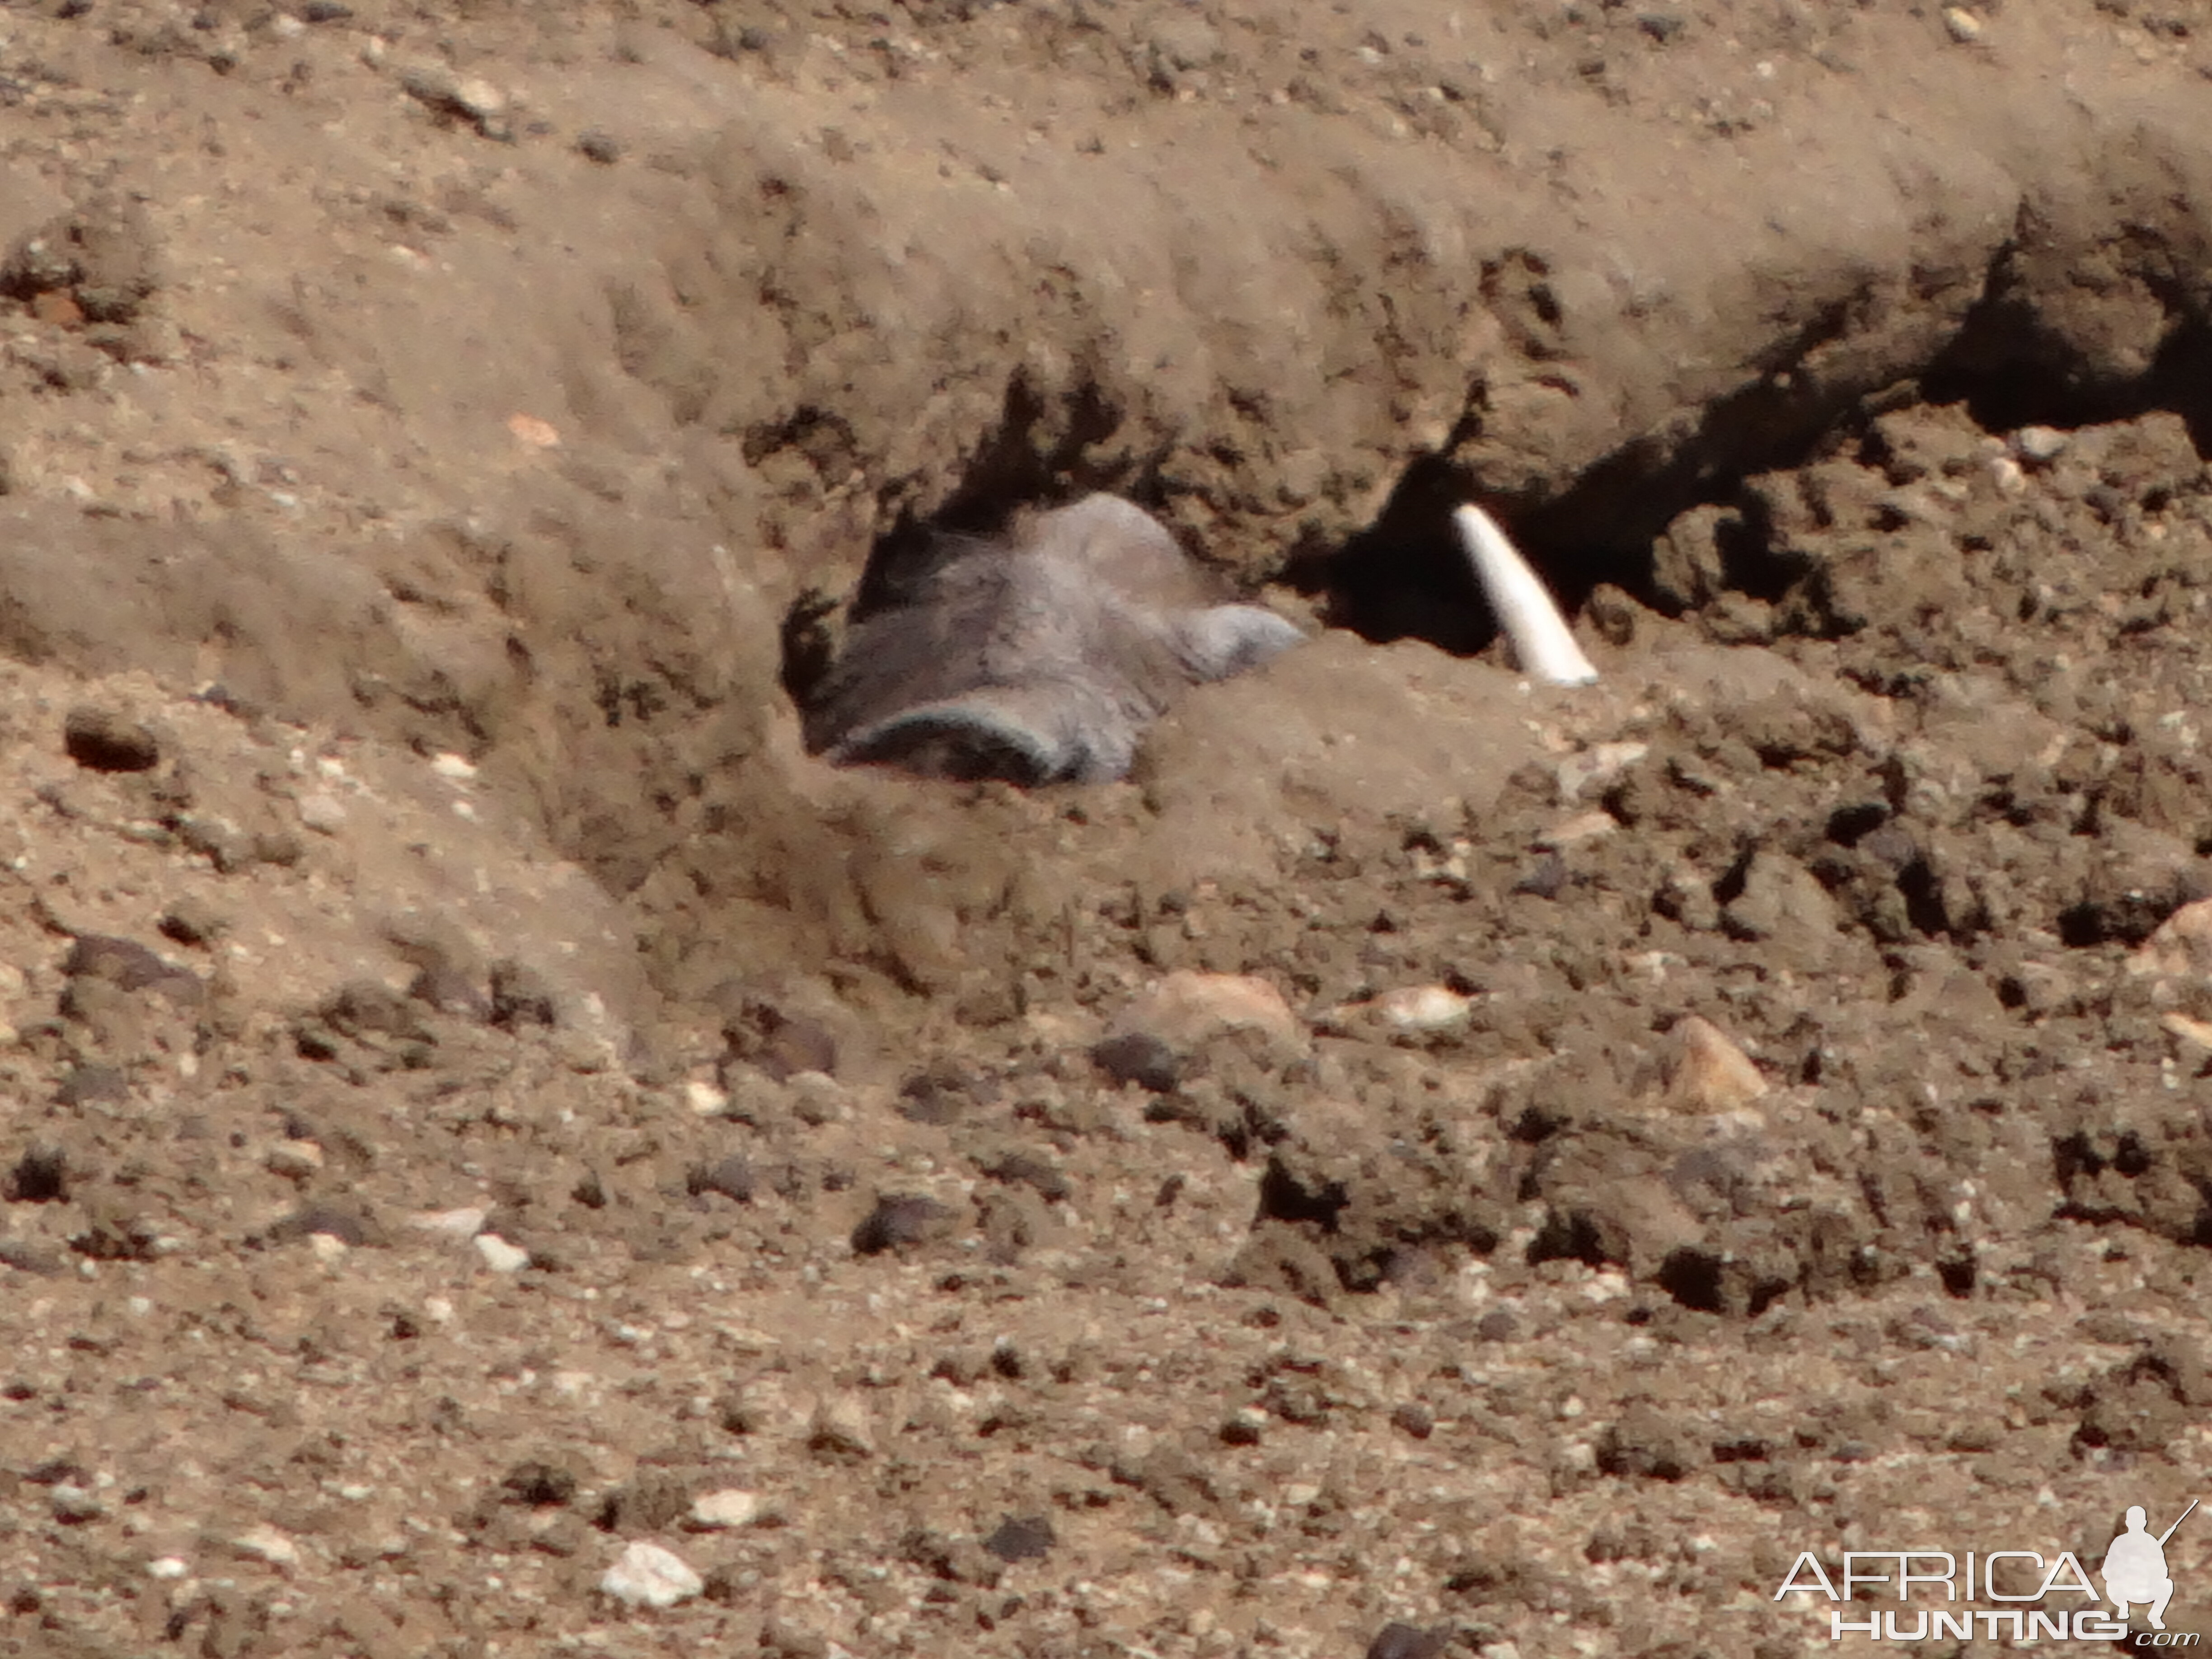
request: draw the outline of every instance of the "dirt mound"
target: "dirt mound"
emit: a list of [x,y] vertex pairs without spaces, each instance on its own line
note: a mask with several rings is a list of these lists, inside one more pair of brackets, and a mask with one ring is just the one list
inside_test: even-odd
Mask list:
[[[18,811],[2,825],[0,1176],[0,1493],[8,1645],[33,1652],[1329,1655],[1782,1652],[1829,1644],[1828,1602],[1773,1595],[1804,1551],[2017,1548],[2095,1561],[2131,1503],[2164,1526],[2200,1485],[2212,940],[2200,626],[2212,577],[2205,37],[2172,7],[1361,6],[1308,15],[1139,4],[422,9],[372,0],[277,10],[76,0],[11,16],[0,42],[0,763]],[[1032,793],[833,770],[806,757],[789,694],[840,606],[929,526],[974,531],[1095,488],[1141,501],[1224,574],[1324,636],[1172,708],[1121,785]],[[1493,505],[1579,606],[1601,686],[1531,690],[1497,660],[1445,516],[1471,494]],[[2167,1545],[2184,1629],[2207,1547],[2185,1527]]]

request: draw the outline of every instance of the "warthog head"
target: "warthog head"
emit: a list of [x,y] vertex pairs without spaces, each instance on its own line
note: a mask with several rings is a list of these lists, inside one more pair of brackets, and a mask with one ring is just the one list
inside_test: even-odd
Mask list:
[[1115,781],[1127,773],[1140,735],[1183,689],[1244,672],[1303,640],[1291,623],[1261,606],[1223,603],[1166,529],[1139,507],[1115,497],[1095,494],[1068,506],[1030,515],[996,538],[939,537],[926,568],[896,599],[858,620],[810,701],[804,724],[807,747],[840,765],[888,764],[925,775],[969,780],[995,777],[1021,785]]

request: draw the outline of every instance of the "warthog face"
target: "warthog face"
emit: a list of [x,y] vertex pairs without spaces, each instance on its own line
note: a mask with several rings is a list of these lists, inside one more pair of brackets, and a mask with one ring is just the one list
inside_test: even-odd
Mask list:
[[1185,688],[1243,672],[1303,640],[1292,623],[1259,605],[1220,603],[1165,527],[1128,501],[1096,494],[1069,506],[1031,516],[1000,538],[944,538],[933,563],[899,601],[859,621],[811,701],[804,727],[808,747],[839,765],[886,764],[931,777],[1003,779],[1023,786],[1113,781],[1126,775],[1142,732]]
[[[1096,494],[1067,507],[1031,516],[997,539],[941,538],[931,564],[896,601],[858,621],[811,701],[804,726],[807,746],[840,765],[890,764],[920,775],[967,780],[999,778],[1021,785],[1109,781],[1126,775],[1142,732],[1184,688],[1243,672],[1301,641],[1300,630],[1269,610],[1219,600],[1165,528],[1130,502]],[[1470,504],[1454,510],[1453,526],[1524,672],[1545,684],[1583,685],[1598,678],[1545,586],[1488,514]]]

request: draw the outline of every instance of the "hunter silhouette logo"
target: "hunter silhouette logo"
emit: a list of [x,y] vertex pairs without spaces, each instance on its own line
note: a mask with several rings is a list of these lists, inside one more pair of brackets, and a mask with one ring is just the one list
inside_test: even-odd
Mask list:
[[1772,1594],[1777,1602],[1808,1596],[1826,1603],[1830,1641],[1863,1636],[1879,1643],[1923,1643],[1932,1639],[2008,1638],[2012,1645],[2055,1642],[2124,1643],[2136,1648],[2197,1647],[2204,1642],[2200,1632],[2168,1631],[2164,1617],[2177,1590],[2165,1548],[2199,1504],[2193,1499],[2162,1533],[2152,1534],[2145,1505],[2130,1505],[2124,1512],[2124,1528],[2112,1538],[2094,1577],[2074,1553],[2008,1547],[1952,1550],[1929,1547],[1849,1550],[1826,1559],[1810,1549],[1801,1552]]
[[2141,1505],[2130,1506],[2125,1512],[2126,1529],[2111,1541],[2100,1572],[2107,1595],[2121,1620],[2128,1620],[2131,1604],[2147,1604],[2148,1623],[2155,1632],[2166,1629],[2163,1615],[2175,1589],[2166,1567],[2163,1547],[2198,1504],[2192,1499],[2188,1508],[2163,1534],[2153,1538],[2147,1530],[2147,1510]]

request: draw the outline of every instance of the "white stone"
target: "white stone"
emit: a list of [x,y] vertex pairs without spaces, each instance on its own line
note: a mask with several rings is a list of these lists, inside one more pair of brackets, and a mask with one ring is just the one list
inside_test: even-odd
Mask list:
[[700,1576],[683,1559],[660,1546],[641,1540],[631,1542],[600,1580],[602,1592],[628,1604],[660,1608],[672,1607],[701,1594],[705,1587]]
[[700,1495],[693,1500],[690,1509],[690,1524],[702,1529],[738,1528],[750,1524],[759,1514],[762,1503],[757,1493],[745,1489],[725,1488]]
[[410,1218],[410,1225],[421,1231],[459,1240],[471,1239],[482,1231],[489,1212],[482,1206],[465,1206],[442,1211],[418,1212]]
[[265,1522],[258,1524],[232,1540],[233,1547],[240,1555],[263,1561],[275,1567],[288,1568],[299,1564],[301,1554],[298,1545],[285,1534]]
[[453,781],[466,781],[476,776],[477,770],[476,764],[462,756],[449,750],[436,755],[431,762],[432,769],[440,776]]
[[2160,1024],[2166,1031],[2208,1051],[2212,1051],[2212,1024],[2173,1011],[2162,1016]]
[[1375,1000],[1374,1007],[1383,1022],[1394,1030],[1414,1033],[1428,1033],[1446,1030],[1466,1022],[1473,1006],[1473,1000],[1439,983],[1390,990]]
[[473,1241],[476,1249],[488,1267],[495,1272],[505,1273],[518,1273],[528,1266],[531,1257],[527,1250],[514,1244],[497,1234],[486,1232],[477,1235]]
[[148,1571],[150,1576],[159,1580],[178,1580],[188,1576],[189,1569],[187,1563],[179,1557],[171,1555],[157,1558],[148,1564]]
[[1678,1021],[1669,1032],[1663,1103],[1676,1109],[1712,1114],[1729,1112],[1764,1096],[1770,1087],[1753,1060],[1723,1031],[1699,1016],[1689,1015]]
[[867,1409],[857,1395],[847,1391],[819,1401],[811,1422],[808,1443],[817,1450],[848,1456],[869,1456],[875,1451],[875,1434]]
[[465,77],[454,82],[452,89],[453,100],[462,110],[480,120],[495,117],[505,109],[507,100],[505,94],[489,82],[480,77]]
[[2169,915],[2131,956],[2126,968],[2130,975],[2163,978],[2196,977],[2212,981],[2212,898],[2186,903]]
[[50,1507],[56,1518],[64,1522],[79,1523],[96,1519],[105,1512],[105,1506],[98,1494],[88,1488],[71,1482],[61,1482],[52,1488],[50,1496]]

